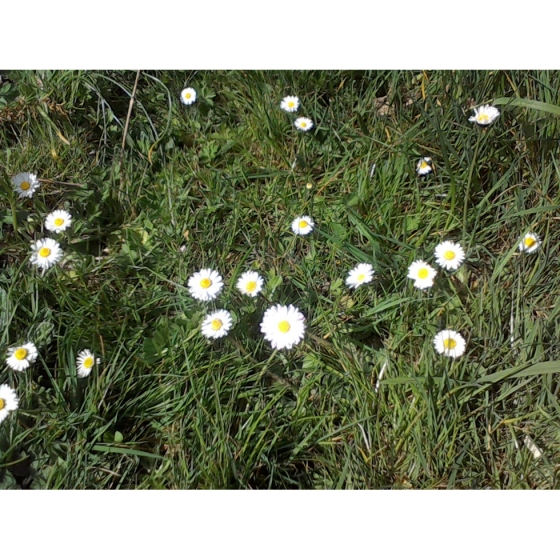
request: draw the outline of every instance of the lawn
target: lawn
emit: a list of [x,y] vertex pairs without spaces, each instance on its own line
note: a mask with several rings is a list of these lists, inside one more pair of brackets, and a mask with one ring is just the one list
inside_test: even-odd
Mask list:
[[[551,71],[5,71],[0,86],[0,216],[0,381],[16,391],[20,404],[0,425],[0,488],[117,489],[250,488],[254,489],[557,488],[560,456],[560,384],[559,167],[560,72]],[[290,348],[274,349],[259,327],[267,310],[276,305],[294,305],[305,317],[304,337]],[[216,299],[198,301],[187,286],[190,277],[203,268],[220,273],[225,286]],[[32,243],[48,237],[58,240],[64,257],[44,271],[31,263]],[[225,337],[207,340],[200,329],[206,314],[222,309],[230,311],[234,325]],[[433,250],[444,240],[461,244],[466,258],[456,271],[438,267]],[[466,352],[455,358],[437,353],[433,337],[446,328],[462,334]],[[21,372],[8,367],[9,350],[30,341],[38,348],[37,360]],[[438,271],[432,287],[419,290],[407,276],[410,264],[422,259]],[[36,173],[41,184],[32,197],[19,197],[10,179],[21,172]],[[241,293],[235,283],[250,269],[264,278],[263,289],[255,298]],[[45,216],[60,208],[72,215],[72,226],[56,235],[45,228]],[[345,283],[350,270],[362,262],[373,266],[373,280],[354,289]],[[477,106],[493,103],[501,113],[496,121],[483,127],[468,121]],[[85,378],[78,375],[77,355],[86,348],[101,360]],[[299,215],[313,218],[313,231],[297,236],[290,225]],[[531,231],[543,242],[533,252],[519,250],[520,240]],[[296,114],[280,109],[285,96],[297,96],[301,104]],[[431,158],[433,172],[421,177],[415,167],[421,158]],[[180,101],[186,87],[196,90],[196,101],[188,106]],[[293,125],[298,116],[314,121],[308,132]]]

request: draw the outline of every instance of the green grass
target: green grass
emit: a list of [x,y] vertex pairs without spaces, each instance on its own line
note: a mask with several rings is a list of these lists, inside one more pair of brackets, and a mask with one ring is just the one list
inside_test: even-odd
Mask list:
[[[7,72],[0,90],[0,220],[2,224],[0,251],[0,381],[17,389],[21,407],[0,425],[0,488],[557,488],[560,459],[560,329],[558,116],[560,108],[560,72],[345,71],[281,72],[142,72],[122,153],[124,128],[136,72]],[[258,330],[263,313],[273,303],[295,304],[308,319],[305,340],[290,351],[273,351]],[[71,231],[60,235],[66,259],[43,276],[28,263],[30,242],[42,238],[44,216],[58,207],[69,209],[75,220]],[[462,242],[468,261],[453,275],[440,270],[434,287],[426,292],[414,289],[405,272],[414,259],[433,260],[433,248],[445,238]],[[227,282],[220,299],[205,304],[192,300],[184,284],[200,267],[215,267]],[[209,344],[198,331],[205,312],[228,308],[237,320],[228,337]],[[461,331],[467,340],[466,355],[455,361],[436,355],[431,339],[443,327]],[[4,366],[6,349],[30,338],[41,352],[35,365],[20,374]],[[298,133],[278,106],[283,95],[298,94],[303,104],[298,114],[311,117],[317,126],[309,133]],[[16,199],[9,178],[20,171],[37,172],[44,184],[32,199]],[[501,116],[490,128],[480,130],[468,122],[471,104],[489,103],[498,99]],[[251,267],[267,281],[265,292],[253,301],[234,290],[237,277]],[[376,272],[374,282],[351,293],[343,283],[349,269],[359,262],[371,262]],[[85,347],[102,357],[101,365],[86,379],[76,378],[75,357]],[[519,236],[532,229],[544,238],[541,250],[529,255],[516,252]],[[310,237],[295,237],[289,228],[293,217],[309,213],[318,225]],[[433,157],[435,175],[417,178],[414,165],[421,155]],[[179,93],[186,85],[196,88],[199,98],[190,108],[180,104]],[[528,434],[543,453],[537,460],[522,442]]]

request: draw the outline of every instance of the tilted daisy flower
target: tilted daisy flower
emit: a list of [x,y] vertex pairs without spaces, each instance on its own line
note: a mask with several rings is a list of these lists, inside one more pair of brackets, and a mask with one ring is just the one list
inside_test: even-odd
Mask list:
[[495,107],[489,105],[485,105],[475,109],[474,108],[475,114],[468,119],[470,122],[474,122],[481,126],[488,126],[498,118],[500,114],[499,110]]
[[315,224],[311,217],[307,216],[301,216],[294,219],[291,225],[293,232],[298,235],[306,235],[310,233],[313,229]]
[[271,343],[272,348],[279,349],[290,349],[302,340],[305,332],[305,317],[297,308],[292,305],[287,306],[275,305],[267,310],[264,315],[260,327],[265,339]]
[[196,91],[192,88],[186,88],[182,90],[181,95],[181,99],[182,103],[186,105],[190,105],[194,103],[197,99],[197,95]]
[[460,333],[452,330],[442,330],[434,338],[433,342],[437,352],[445,356],[456,358],[462,355],[466,348],[466,344],[465,340]]
[[432,165],[432,159],[428,157],[424,157],[419,160],[417,164],[416,170],[418,175],[422,176],[427,175],[432,172],[433,169],[431,163]]
[[366,263],[363,263],[358,265],[350,271],[346,280],[346,284],[351,288],[355,289],[361,285],[367,283],[371,282],[373,278],[374,271],[371,265]]
[[414,280],[414,286],[418,288],[423,289],[433,286],[433,280],[437,273],[435,269],[425,262],[421,260],[419,260],[412,263],[409,268],[407,277]]
[[218,310],[218,311],[208,314],[204,319],[201,326],[201,333],[207,338],[211,338],[216,339],[227,335],[232,326],[232,317],[229,311],[223,310]]
[[59,233],[66,230],[71,225],[72,219],[71,215],[67,211],[63,210],[56,210],[49,214],[48,214],[45,220],[45,225],[46,229],[55,233]]
[[524,236],[519,245],[518,249],[522,252],[532,253],[532,252],[536,251],[541,244],[541,240],[539,236],[533,232],[529,232]]
[[99,364],[101,359],[96,359],[94,354],[88,349],[86,349],[79,352],[76,362],[77,375],[82,378],[89,376],[95,364]]
[[44,238],[44,239],[37,241],[31,245],[32,254],[30,261],[32,264],[44,270],[48,269],[51,265],[55,264],[63,258],[63,253],[58,242],[50,238]]
[[28,342],[21,346],[10,348],[8,349],[6,363],[10,368],[16,371],[22,371],[28,368],[31,364],[35,362],[38,356],[38,352],[36,347],[32,342]]
[[210,269],[202,269],[201,271],[197,272],[189,278],[188,283],[189,290],[193,298],[203,301],[208,301],[216,298],[222,290],[223,286],[222,278],[219,273]]
[[263,279],[257,272],[253,271],[248,271],[243,274],[238,280],[236,284],[237,289],[243,294],[253,297],[256,297],[258,293],[262,290],[263,283]]
[[15,391],[6,384],[2,384],[0,387],[0,424],[5,420],[9,413],[9,412],[17,410],[19,404],[19,400]]
[[435,257],[438,265],[448,270],[456,270],[461,265],[465,258],[465,253],[460,245],[451,241],[445,241],[436,246],[435,251]]
[[294,121],[294,125],[298,130],[303,131],[308,131],[312,128],[314,123],[311,119],[304,117],[299,117]]
[[14,186],[15,193],[18,193],[19,198],[31,198],[35,192],[40,186],[40,184],[37,178],[37,175],[25,172],[19,173],[11,178],[11,181]]
[[281,109],[287,112],[297,112],[298,108],[299,108],[300,102],[299,98],[295,96],[288,96],[283,98],[280,105]]

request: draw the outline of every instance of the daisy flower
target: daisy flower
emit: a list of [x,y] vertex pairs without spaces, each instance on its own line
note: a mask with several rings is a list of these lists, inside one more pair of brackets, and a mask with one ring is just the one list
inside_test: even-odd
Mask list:
[[292,113],[293,112],[297,112],[298,108],[299,108],[300,102],[299,98],[295,96],[288,96],[283,98],[281,102],[280,106],[284,111]]
[[219,273],[210,269],[202,269],[201,271],[197,272],[189,278],[188,283],[189,290],[193,298],[203,301],[208,301],[216,298],[222,290],[223,286],[222,278]]
[[469,118],[469,122],[474,122],[481,126],[488,126],[498,118],[500,114],[499,110],[495,107],[489,105],[485,105],[475,109],[474,108],[475,114]]
[[0,387],[0,424],[5,420],[9,413],[9,412],[17,410],[19,404],[19,400],[17,396],[15,391],[6,384],[2,384]]
[[47,215],[45,221],[45,225],[46,229],[55,233],[59,233],[66,230],[71,225],[72,219],[71,215],[67,211],[63,210],[57,210]]
[[465,258],[465,253],[460,245],[451,241],[445,241],[436,246],[435,251],[436,262],[439,266],[448,270],[456,270],[461,265]]
[[35,192],[40,186],[39,182],[36,175],[25,172],[19,173],[11,178],[11,181],[14,186],[14,190],[18,193],[19,198],[31,198]]
[[306,235],[310,233],[313,229],[315,224],[311,217],[307,216],[301,216],[294,219],[291,225],[293,232],[298,235]]
[[313,126],[313,123],[311,119],[304,117],[299,117],[294,121],[294,125],[298,130],[302,131],[306,131],[310,130]]
[[346,284],[351,288],[355,289],[361,285],[367,283],[371,282],[374,272],[373,267],[369,264],[363,263],[358,265],[350,271],[346,280]]
[[241,293],[252,297],[256,297],[258,293],[262,290],[263,283],[263,279],[257,272],[253,271],[248,271],[243,274],[238,280],[236,286]]
[[424,157],[419,160],[417,164],[416,171],[419,176],[423,176],[427,175],[432,172],[432,159],[428,157]]
[[8,349],[6,363],[10,368],[16,371],[22,371],[28,368],[38,357],[38,352],[36,347],[32,342],[28,342],[21,346],[10,348]]
[[100,364],[100,359],[95,360],[95,356],[88,348],[79,352],[76,362],[77,375],[82,378],[89,376],[95,364]]
[[296,344],[300,342],[304,336],[305,326],[304,322],[305,318],[301,312],[295,307],[291,305],[288,306],[276,305],[267,310],[264,315],[260,327],[265,339],[271,342],[272,348],[281,349],[285,348],[290,349]]
[[524,252],[531,253],[537,250],[541,244],[541,240],[539,236],[532,232],[528,232],[521,241],[518,248],[520,252]]
[[186,105],[190,105],[194,103],[196,101],[197,95],[196,91],[192,88],[186,88],[182,90],[181,95],[181,99],[182,103]]
[[52,265],[61,260],[63,253],[58,242],[50,238],[44,238],[44,239],[37,241],[30,246],[33,253],[31,256],[30,262],[35,265],[44,270],[48,269]]
[[419,260],[412,263],[409,268],[407,277],[411,279],[415,280],[414,286],[418,288],[423,289],[433,286],[433,280],[437,274],[436,270],[424,261]]
[[452,330],[442,330],[434,338],[433,342],[436,350],[439,353],[449,357],[456,358],[460,356],[464,353],[466,346],[466,342],[460,333]]
[[201,326],[201,333],[207,338],[217,339],[227,335],[232,326],[232,317],[229,311],[223,310],[218,310],[218,311],[208,314],[204,319]]

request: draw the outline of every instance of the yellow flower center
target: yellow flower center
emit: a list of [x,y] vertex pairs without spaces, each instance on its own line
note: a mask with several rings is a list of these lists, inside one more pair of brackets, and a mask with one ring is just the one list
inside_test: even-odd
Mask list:
[[21,190],[25,191],[29,189],[31,185],[30,184],[28,181],[23,181],[20,186]]
[[424,279],[428,277],[429,276],[429,272],[427,268],[420,268],[418,272],[418,276],[420,279]]
[[423,160],[420,165],[420,169],[426,169],[424,168],[428,167],[428,163],[427,162]]
[[455,252],[451,250],[449,250],[444,253],[444,258],[447,260],[451,260],[455,259]]
[[219,319],[215,318],[217,319],[213,319],[211,323],[211,328],[215,331],[219,330],[223,325],[223,322]]
[[289,101],[288,103],[288,107],[293,108],[295,105],[296,104],[292,101]]
[[525,246],[529,248],[535,245],[536,244],[536,240],[535,239],[531,237],[527,237],[524,241]]
[[94,359],[90,356],[88,356],[83,362],[83,367],[87,369],[91,368],[92,367],[94,363]]
[[457,344],[456,340],[455,340],[452,338],[448,338],[443,341],[444,348],[451,350],[455,348]]
[[488,122],[488,121],[490,117],[486,114],[479,114],[478,119],[479,121],[484,122]]
[[365,275],[364,273],[360,273],[357,277],[357,279],[360,283],[361,282],[365,279]]
[[249,281],[246,286],[246,290],[249,292],[250,292],[254,291],[257,287],[257,282],[255,281]]
[[308,227],[308,222],[304,220],[301,220],[299,223],[299,227],[303,229],[304,228]]
[[0,398],[0,411],[4,409],[6,405],[6,401],[4,399]]
[[39,255],[44,258],[46,258],[50,256],[51,254],[51,249],[47,248],[48,247],[44,247],[39,250]]
[[186,99],[190,99],[191,98],[191,94],[192,93],[189,92],[185,93],[185,97]]
[[302,128],[306,128],[307,126],[307,121],[300,121],[300,127]]
[[203,289],[207,289],[212,285],[212,281],[208,278],[205,278],[200,281],[200,285]]
[[62,226],[64,223],[64,219],[59,217],[54,220],[54,224],[57,226]]
[[278,328],[280,332],[285,333],[289,331],[291,327],[289,322],[287,320],[283,320],[278,324]]
[[27,357],[28,353],[27,349],[23,348],[19,348],[15,351],[14,355],[17,360],[23,360]]

